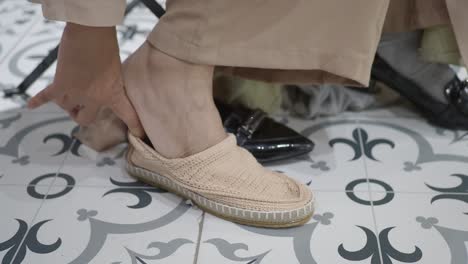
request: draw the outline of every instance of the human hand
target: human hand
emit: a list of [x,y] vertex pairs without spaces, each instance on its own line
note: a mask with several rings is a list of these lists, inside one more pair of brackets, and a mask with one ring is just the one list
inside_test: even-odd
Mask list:
[[81,125],[89,125],[94,121],[101,107],[106,107],[112,110],[127,126],[134,135],[141,137],[145,134],[137,114],[127,96],[123,84],[122,71],[116,34],[115,27],[91,27],[68,23],[64,30],[60,44],[56,72],[53,82],[46,88],[29,100],[28,107],[34,109],[50,101],[54,102],[70,114],[73,119]]

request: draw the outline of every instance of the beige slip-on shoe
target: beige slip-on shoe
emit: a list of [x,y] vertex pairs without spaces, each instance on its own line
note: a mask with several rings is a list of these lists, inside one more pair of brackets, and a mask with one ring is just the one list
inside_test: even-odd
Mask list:
[[280,173],[273,172],[261,166],[249,152],[237,146],[235,137],[231,134],[221,142],[199,153],[183,158],[170,159],[164,158],[142,140],[129,134],[129,149],[127,155],[127,169],[129,173],[138,179],[154,186],[168,190],[190,200],[203,210],[224,219],[242,224],[261,227],[279,228],[296,226],[304,224],[310,219],[314,210],[314,200],[313,195],[308,187]]

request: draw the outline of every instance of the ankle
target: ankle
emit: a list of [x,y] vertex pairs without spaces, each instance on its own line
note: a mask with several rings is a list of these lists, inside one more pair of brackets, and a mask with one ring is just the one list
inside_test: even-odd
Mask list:
[[171,57],[159,51],[148,44],[144,44],[139,49],[124,65],[125,79],[128,95],[134,105],[146,132],[155,149],[162,155],[168,158],[184,157],[204,150],[222,141],[226,136],[218,113],[213,101],[212,88],[213,66],[191,64]]

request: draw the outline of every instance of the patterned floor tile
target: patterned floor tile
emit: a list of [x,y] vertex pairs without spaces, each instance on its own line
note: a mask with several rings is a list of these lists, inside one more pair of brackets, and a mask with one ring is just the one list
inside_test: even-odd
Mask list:
[[124,21],[123,25],[116,27],[119,34],[119,42],[121,49],[121,56],[123,60],[134,51],[145,41],[147,36],[151,31],[156,24],[158,20],[154,14],[147,8],[144,5],[140,4],[130,13],[127,16]]
[[12,125],[19,121],[21,118],[23,116],[16,111],[1,111],[0,114],[0,143],[4,141],[7,135],[7,131],[9,132]]
[[[121,144],[107,151],[98,153],[84,145],[80,146],[75,153],[70,153],[64,163],[64,165],[61,171],[73,178],[73,181],[76,186],[99,186],[103,187],[108,186],[118,186],[130,188],[136,187],[137,188],[147,186],[143,184],[132,184],[136,180],[128,174],[125,169],[125,157],[127,146],[126,144]],[[58,184],[67,184],[67,181],[59,181]]]
[[[313,141],[315,145],[314,149],[309,155],[299,158],[294,161],[269,165],[270,169],[281,171],[305,183],[309,183],[313,190],[326,190],[345,191],[350,183],[357,181],[365,181],[366,177],[363,160],[363,153],[360,153],[358,147],[358,135],[356,132],[357,126],[353,118],[341,117],[336,117],[334,118],[326,118],[315,120],[301,120],[292,118],[288,118],[283,121],[288,125]],[[367,184],[356,184],[354,191],[368,191]]]
[[449,131],[434,127],[421,120],[416,119],[394,118],[392,119],[378,120],[364,119],[360,122],[361,132],[363,136],[363,151],[366,155],[366,162],[368,174],[372,181],[373,190],[404,192],[431,192],[439,188],[446,188],[454,192],[463,192],[468,193],[468,135],[466,131]]
[[29,31],[34,27],[36,23],[43,19],[40,14],[40,7],[27,2],[28,1],[0,0],[0,65],[4,65],[4,67],[0,67],[0,74],[2,77],[0,81],[0,111],[4,111],[12,109],[17,109],[24,104],[22,99],[4,99],[2,90],[14,88],[17,84],[14,80],[12,80],[6,70],[10,61],[7,57],[27,36]]
[[52,114],[34,115],[22,113],[18,113],[10,117],[13,121],[7,122],[7,126],[0,128],[0,175],[3,175],[0,180],[0,184],[35,184],[35,180],[39,176],[56,173],[69,151],[73,152],[76,147],[76,144],[71,136],[71,132],[77,125],[63,114]]
[[[392,201],[374,207],[379,234],[383,263],[448,263],[453,264],[468,263],[468,195],[447,195],[396,193]],[[376,199],[382,199],[383,194],[377,194]]]
[[[23,186],[4,186],[0,185],[0,263],[9,263],[13,260],[17,250],[19,249],[23,238],[33,243],[35,241],[28,236],[34,228],[34,225],[31,225],[33,219],[41,204],[42,200],[35,199],[29,196],[25,187]],[[17,263],[21,263],[21,259],[15,259]],[[42,187],[42,189],[47,189],[47,187]]]
[[[378,95],[379,106],[359,113],[347,112],[335,117],[303,120],[281,115],[276,118],[311,139],[316,144],[313,153],[288,162],[268,164],[269,169],[281,171],[310,186],[317,196],[316,215],[303,227],[280,230],[253,228],[227,222],[190,206],[174,195],[135,181],[123,169],[125,143],[105,152],[98,153],[74,140],[71,135],[76,126],[57,105],[49,104],[33,111],[25,109],[22,99],[0,99],[0,224],[0,263],[41,263],[193,263],[196,256],[198,238],[201,233],[197,263],[364,263],[379,264],[402,263],[468,263],[468,133],[464,131],[450,131],[431,126],[405,101],[388,88],[382,89]],[[40,13],[40,6],[14,0],[0,0],[0,90],[16,87],[24,78],[58,42],[64,24],[44,20]],[[122,60],[140,46],[158,19],[140,3],[117,29]],[[55,70],[55,64],[27,92],[33,95],[50,83]],[[460,76],[467,76],[466,70],[461,69]]]
[[25,259],[24,263],[160,263],[193,263],[202,212],[189,206],[181,199],[172,194],[153,188],[133,190],[113,188],[90,188],[71,186],[53,186],[45,198],[45,202],[36,218],[35,225],[47,221],[42,227],[32,234],[32,238],[37,239],[44,250],[40,252],[30,250],[23,252]]
[[35,23],[42,19],[39,5],[33,5],[26,1],[2,0],[0,3],[0,64],[2,63],[9,52],[21,41]]
[[[16,110],[20,108],[24,105],[24,100],[20,99],[18,99],[4,98],[3,92],[1,91],[1,87],[0,89],[0,112],[7,112],[12,110]],[[1,117],[1,113],[0,115]]]
[[[317,205],[315,217],[307,224],[301,227],[285,229],[266,229],[243,226],[222,220],[209,214],[205,214],[198,262],[199,264],[218,263],[298,263],[303,264],[326,263],[350,263],[357,253],[352,253],[363,248],[368,249],[377,248],[376,241],[367,240],[366,233],[374,233],[374,225],[370,206],[354,202],[343,192],[316,192]],[[355,193],[360,199],[369,200],[368,193]],[[354,263],[371,263],[370,259]]]
[[[35,22],[34,26],[29,29],[28,33],[20,43],[14,47],[4,59],[5,63],[0,64],[0,71],[2,74],[2,80],[8,80],[8,84],[0,80],[0,90],[16,87],[53,48],[58,44],[65,23],[45,20],[39,15],[39,20]],[[121,56],[123,60],[125,58],[143,42],[157,21],[157,19],[147,8],[140,4],[132,12],[122,25],[118,27],[118,37],[121,48]],[[32,96],[44,88],[52,81],[55,70],[55,63],[30,87],[27,93]]]
[[67,114],[64,110],[54,103],[47,103],[35,109],[29,109],[26,107],[26,103],[25,101],[21,108],[15,109],[12,111],[19,112],[30,114],[60,114],[67,115]]
[[[5,59],[5,63],[0,64],[0,70],[2,74],[9,82],[5,85],[11,88],[17,87],[21,82],[42,60],[59,42],[64,23],[47,21],[42,18],[35,23],[35,24],[24,38],[8,55]],[[55,66],[48,69],[30,88],[28,91],[29,96],[35,94],[46,86],[53,79],[53,75],[55,71]]]

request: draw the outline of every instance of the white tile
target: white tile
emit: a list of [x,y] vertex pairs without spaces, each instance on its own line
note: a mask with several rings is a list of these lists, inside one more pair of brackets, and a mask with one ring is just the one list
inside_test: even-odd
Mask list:
[[[16,111],[22,107],[24,103],[24,100],[20,99],[19,100],[8,98],[4,98],[2,90],[5,88],[1,87],[0,88],[0,113],[12,111]],[[9,87],[12,88],[14,87]]]
[[151,13],[151,11],[142,4],[139,4],[132,12],[128,14],[124,21],[123,25],[117,27],[118,36],[121,55],[122,60],[124,60],[132,53],[143,43],[156,24],[158,20],[156,16]]
[[7,111],[3,112],[0,112],[0,143],[1,143],[5,140],[7,135],[7,130],[8,132],[11,130],[13,125],[21,120],[21,119],[23,115],[17,111]]
[[65,158],[69,150],[73,150],[75,143],[71,135],[72,130],[76,127],[76,124],[62,114],[53,114],[35,115],[20,113],[21,117],[4,130],[0,130],[0,175],[3,175],[0,181],[0,184],[29,184],[39,176],[56,172]]
[[[383,263],[467,263],[468,227],[468,194],[468,170],[468,132],[441,130],[429,125],[410,104],[388,89],[378,94],[379,106],[359,113],[349,112],[333,117],[314,120],[287,119],[288,125],[307,136],[316,144],[310,155],[287,162],[269,164],[269,168],[283,172],[304,183],[309,183],[317,197],[317,216],[303,227],[281,230],[273,230],[245,227],[205,214],[198,263],[380,263],[379,252],[384,258]],[[14,260],[26,263],[68,263],[81,255],[76,263],[132,263],[132,253],[134,263],[193,263],[202,211],[185,206],[181,199],[167,192],[137,183],[123,170],[122,145],[100,154],[72,140],[70,132],[77,125],[68,119],[48,124],[43,122],[67,116],[59,107],[50,104],[33,111],[25,109],[21,100],[0,100],[0,150],[11,142],[10,150],[0,155],[0,245],[16,235],[11,246],[0,252],[0,260],[5,261],[12,247],[18,246],[24,235],[18,234],[19,220],[24,221],[29,231],[34,226],[39,229],[30,234],[32,239],[37,238],[44,252],[40,253],[28,248]],[[0,90],[16,87],[59,41],[63,24],[43,21],[38,5],[12,0],[0,1]],[[152,29],[158,19],[140,4],[118,29],[122,60],[138,48]],[[54,64],[27,92],[32,95],[44,88],[52,79],[55,69]],[[364,146],[372,150],[351,161],[359,151],[364,131],[368,138]],[[34,220],[35,215],[42,202],[42,198],[48,198]],[[109,233],[102,242],[95,235]],[[374,225],[372,208],[376,214],[377,230]],[[14,138],[20,131],[27,131],[24,136]],[[413,261],[407,254],[416,251]],[[157,224],[169,218],[167,225]],[[330,141],[341,139],[331,147]],[[389,245],[396,249],[390,255]],[[388,231],[388,245],[384,231]],[[53,156],[64,148],[64,153]],[[37,129],[31,126],[43,123]],[[379,232],[382,237],[376,245]],[[352,137],[357,130],[359,137]],[[421,258],[416,247],[422,252]]]
[[[60,246],[55,250],[46,254],[31,253],[26,256],[25,263],[31,262],[44,263],[138,263],[137,259],[131,260],[130,251],[141,254],[140,258],[147,263],[192,263],[194,258],[201,212],[186,205],[184,201],[172,194],[166,193],[160,194],[143,190],[139,193],[122,192],[105,195],[105,193],[112,190],[108,188],[86,188],[76,186],[63,195],[46,200],[37,217],[36,222],[50,219],[50,224],[44,226],[38,236],[40,242],[47,244],[60,240]],[[128,208],[138,199],[148,196],[151,202],[142,208],[136,209]],[[56,186],[51,189],[49,195],[63,192],[64,186]],[[150,256],[156,256],[153,261]]]
[[[14,34],[21,34],[17,38],[7,37],[3,37],[2,32],[5,31],[8,35],[9,28],[14,26],[15,30],[19,26],[11,25],[3,25],[0,20],[0,56],[2,63],[0,63],[0,74],[3,78],[0,81],[0,91],[4,89],[9,89],[17,87],[23,80],[43,59],[59,42],[62,32],[64,26],[63,22],[50,21],[43,19],[40,9],[40,5],[38,5],[27,2],[21,4],[15,3],[18,1],[8,1],[0,5],[0,11],[12,11],[11,17],[22,17],[20,20],[34,20],[28,24],[28,31],[18,28],[19,32]],[[121,48],[121,58],[124,59],[141,45],[145,41],[147,36],[157,22],[157,18],[146,8],[140,3],[128,16],[125,20],[123,25],[118,26],[118,37]],[[55,71],[56,63],[53,63],[49,68],[40,78],[29,87],[27,94],[33,96],[47,86],[53,79]],[[0,111],[5,110],[16,109],[24,106],[25,102],[19,98],[13,99],[0,99]],[[23,13],[30,13],[30,10],[34,11],[34,15],[21,15]],[[16,43],[11,43],[10,39],[14,39]],[[35,110],[35,112],[42,112],[42,110]]]
[[[316,216],[308,223],[301,227],[285,229],[266,229],[242,226],[220,219],[209,214],[205,214],[205,220],[203,226],[198,263],[202,264],[215,263],[341,263],[353,263],[338,254],[338,249],[342,244],[345,249],[352,251],[363,248],[366,243],[364,232],[357,226],[362,226],[374,231],[371,207],[356,203],[350,199],[342,192],[317,192]],[[360,193],[359,196],[364,199],[369,200],[368,193]],[[368,258],[358,263],[371,263]]]
[[[70,153],[65,161],[61,172],[73,176],[76,186],[92,186],[111,187],[121,184],[126,185],[127,188],[137,188],[147,186],[142,183],[137,183],[137,180],[128,174],[125,169],[125,157],[127,146],[126,144],[120,144],[104,152],[98,153],[83,144],[78,149],[79,156],[74,153]],[[66,184],[66,181],[61,181],[56,184]]]
[[[383,256],[390,256],[392,263],[468,263],[467,252],[468,254],[468,223],[467,219],[468,207],[468,196],[451,196],[432,202],[435,194],[419,194],[397,193],[392,201],[386,204],[379,206],[375,206],[376,221],[381,234],[385,234],[384,230],[388,232],[388,236],[382,235],[381,239],[381,243],[387,242],[387,245],[391,245],[396,251],[392,255],[389,246],[382,248]],[[397,252],[410,253],[416,252],[412,261],[406,255]]]
[[[17,87],[23,80],[43,59],[59,42],[63,25],[62,23],[52,22],[48,22],[41,18],[39,22],[38,20],[33,27],[19,44],[15,46],[5,58],[3,63],[0,66],[0,72],[5,81],[2,81],[3,85],[9,87]],[[28,91],[28,95],[32,95],[44,88],[52,81],[55,70],[55,66],[52,66],[32,85]]]
[[54,103],[50,102],[49,102],[35,109],[29,109],[25,106],[17,110],[19,111],[30,114],[50,114],[48,113],[55,114],[59,114],[68,115],[64,110]]
[[[344,191],[350,182],[358,180],[366,179],[366,176],[362,156],[358,156],[354,148],[358,141],[353,138],[353,133],[358,127],[353,119],[338,117],[334,118],[324,118],[316,120],[300,120],[293,118],[287,118],[287,125],[297,130],[303,135],[308,137],[315,145],[314,149],[308,156],[285,162],[269,165],[267,166],[274,170],[282,171],[288,175],[297,179],[304,183],[310,183],[312,190],[327,190]],[[353,145],[348,145],[340,143],[330,144],[339,139],[346,139],[351,141]],[[365,184],[356,185],[355,191],[367,191],[369,187]]]
[[[64,25],[63,22],[48,21],[41,18],[35,24],[18,45],[15,46],[4,59],[4,63],[0,64],[0,73],[2,73],[3,81],[1,86],[5,88],[10,88],[18,86],[21,82],[43,59],[52,49],[56,47],[60,40]],[[140,45],[145,39],[155,24],[157,19],[147,13],[148,12],[140,7],[133,11],[135,14],[125,20],[124,25],[118,27],[118,36],[121,46],[121,57],[124,59]],[[55,72],[56,62],[49,67],[49,68],[36,82],[32,84],[27,93],[29,95],[34,95],[38,92],[46,87],[53,79]],[[138,12],[139,8],[143,11]]]
[[[36,213],[42,201],[43,200],[34,198],[28,195],[26,186],[0,186],[0,235],[0,259],[4,263],[10,263],[21,243],[32,226],[31,224]],[[15,263],[21,263],[21,256],[18,256]]]
[[0,4],[0,65],[4,60],[5,56],[16,46],[29,31],[41,18],[40,5],[34,5],[26,1],[1,1]]
[[28,109],[26,105],[26,101],[22,99],[17,97],[11,98],[0,98],[0,102],[2,99],[8,106],[13,105],[10,107],[5,107],[4,110],[0,110],[0,115],[10,114],[11,115],[16,113],[35,114],[59,114],[68,115],[64,110],[54,103],[50,102],[43,105],[35,109]]
[[[421,120],[400,118],[381,120],[362,120],[361,125],[368,137],[366,147],[372,155],[366,158],[366,163],[369,177],[390,185],[393,191],[400,192],[428,192],[433,191],[425,184],[444,188],[454,187],[460,185],[460,179],[449,175],[456,174],[468,175],[468,155],[466,151],[467,141],[467,133],[461,131],[455,132],[446,130],[442,133],[438,128],[432,126]],[[370,186],[376,187],[376,184]]]

